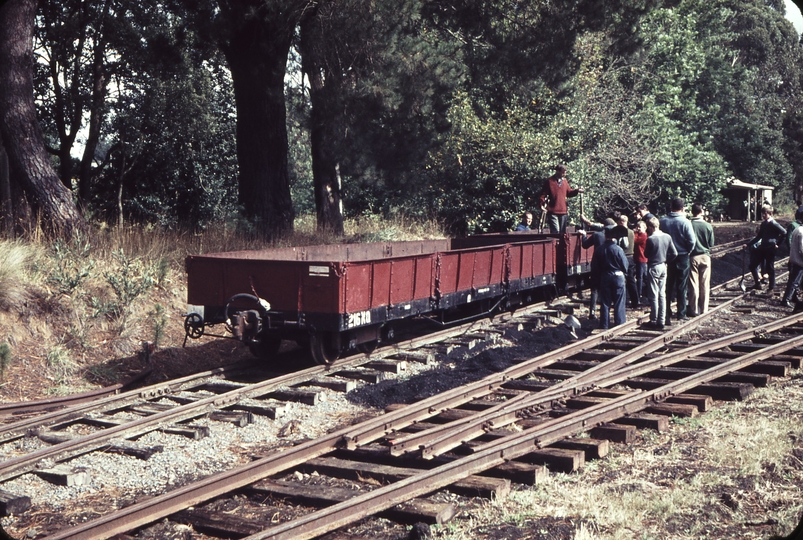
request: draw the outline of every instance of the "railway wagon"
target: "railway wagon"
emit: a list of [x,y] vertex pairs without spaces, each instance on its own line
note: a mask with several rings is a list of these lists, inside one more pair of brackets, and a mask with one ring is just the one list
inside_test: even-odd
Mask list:
[[481,234],[452,240],[452,248],[455,249],[503,243],[508,244],[527,244],[535,238],[554,238],[556,242],[555,263],[555,284],[556,294],[563,295],[587,287],[591,269],[591,260],[594,252],[594,248],[582,249],[582,237],[575,227],[567,227],[567,234],[551,234],[534,231],[522,231],[514,232]]
[[189,312],[185,320],[187,337],[200,338],[208,325],[224,324],[234,337],[247,344],[255,355],[269,359],[283,340],[292,340],[309,347],[315,362],[330,363],[347,349],[368,351],[384,340],[392,339],[395,325],[406,319],[421,317],[444,324],[510,307],[527,300],[537,290],[556,286],[557,274],[560,237],[533,234],[495,241],[483,239],[472,245],[462,239],[280,248],[189,256],[186,261]]

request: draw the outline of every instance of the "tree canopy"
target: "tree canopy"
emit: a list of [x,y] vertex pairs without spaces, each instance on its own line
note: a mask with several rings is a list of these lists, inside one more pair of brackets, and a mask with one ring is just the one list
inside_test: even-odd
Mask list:
[[[365,0],[142,0],[42,0],[30,19],[29,60],[15,66],[30,70],[30,90],[0,86],[3,144],[10,157],[11,188],[0,193],[16,205],[32,203],[59,226],[83,222],[77,208],[92,220],[198,226],[232,222],[259,234],[274,236],[292,229],[294,216],[315,212],[320,228],[341,231],[343,215],[406,213],[443,219],[456,234],[509,228],[523,209],[534,210],[539,184],[559,161],[568,165],[570,182],[585,187],[586,208],[606,212],[648,202],[660,213],[675,195],[702,202],[717,213],[722,204],[720,193],[729,177],[774,186],[782,202],[799,199],[803,182],[803,118],[801,111],[801,38],[784,16],[783,2],[767,0],[452,0],[380,2]],[[21,154],[11,112],[13,100],[34,99],[28,126],[42,143],[38,154]],[[20,50],[19,37],[3,33],[0,55]],[[21,4],[32,6],[31,0],[9,0],[0,9],[5,17]]]

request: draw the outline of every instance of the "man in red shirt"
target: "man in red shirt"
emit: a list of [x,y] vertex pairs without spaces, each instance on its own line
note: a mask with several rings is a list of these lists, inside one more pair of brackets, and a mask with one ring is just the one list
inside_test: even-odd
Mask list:
[[568,212],[566,199],[583,192],[582,188],[576,189],[571,188],[566,178],[566,165],[557,165],[555,169],[555,173],[544,181],[539,200],[542,211],[545,211],[548,225],[551,233],[565,233]]

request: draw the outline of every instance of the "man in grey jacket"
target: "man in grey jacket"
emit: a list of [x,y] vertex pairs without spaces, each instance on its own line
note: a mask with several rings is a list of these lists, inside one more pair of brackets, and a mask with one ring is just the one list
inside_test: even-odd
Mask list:
[[667,264],[675,259],[677,254],[675,247],[670,237],[659,230],[659,220],[653,216],[646,221],[646,225],[648,237],[646,243],[644,253],[648,260],[647,265],[647,281],[649,285],[648,294],[650,306],[650,321],[645,326],[656,329],[664,329],[664,320],[668,319],[667,312],[666,290],[665,286],[666,282]]
[[670,306],[673,298],[677,299],[677,318],[681,321],[687,321],[687,293],[690,269],[690,254],[695,247],[696,237],[690,221],[686,218],[683,199],[675,197],[670,206],[670,213],[660,220],[660,230],[670,236],[677,251],[677,255],[674,260],[668,263],[666,288],[667,292],[667,306],[665,324],[670,325],[671,313]]

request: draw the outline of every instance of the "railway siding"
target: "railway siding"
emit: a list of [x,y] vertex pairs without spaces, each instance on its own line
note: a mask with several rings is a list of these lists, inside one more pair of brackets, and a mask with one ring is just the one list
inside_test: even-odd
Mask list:
[[[582,346],[571,342],[547,360],[536,358],[447,394],[425,399],[413,406],[390,408],[384,415],[282,451],[269,453],[235,471],[232,477],[218,473],[172,492],[178,499],[162,496],[126,508],[126,527],[146,524],[155,515],[165,515],[231,490],[232,486],[250,487],[254,479],[283,474],[322,474],[307,465],[339,459],[354,463],[391,455],[386,446],[376,446],[376,442],[392,443],[402,436],[418,436],[428,430],[441,431],[451,422],[478,422],[479,415],[504,409],[505,421],[483,416],[476,438],[458,434],[459,445],[440,448],[420,444],[411,452],[400,452],[409,472],[425,470],[406,477],[400,473],[394,483],[400,491],[386,497],[385,487],[368,486],[362,498],[339,501],[333,506],[264,533],[251,530],[257,537],[302,537],[335,527],[358,516],[389,510],[399,498],[415,498],[478,473],[517,482],[532,483],[543,477],[545,463],[555,470],[578,470],[586,460],[605,456],[604,441],[628,441],[638,428],[665,429],[667,417],[698,414],[711,407],[711,395],[733,399],[743,397],[757,384],[766,383],[770,374],[751,371],[745,381],[706,382],[708,375],[733,368],[761,366],[764,356],[775,358],[765,367],[784,374],[800,359],[797,317],[791,317],[775,328],[767,327],[739,336],[743,341],[725,349],[689,342],[676,349],[674,340],[694,325],[673,327],[668,335],[638,330],[636,320],[616,330],[592,334]],[[52,535],[56,538],[103,536],[120,528],[110,518]],[[240,385],[215,383],[201,389],[214,395],[200,399],[219,407],[240,403],[225,391],[238,393]],[[621,383],[615,379],[634,369],[646,370],[633,384],[645,386],[641,391],[612,390],[603,386]],[[505,484],[479,480],[485,495],[505,496]],[[563,440],[566,434],[580,428],[596,439]],[[728,300],[748,305],[761,297],[729,294]],[[158,407],[138,412],[155,417],[178,407]],[[183,398],[186,406],[194,400],[183,390],[165,398]],[[296,480],[276,477],[265,484],[292,483]],[[506,429],[507,421],[516,422],[523,432]],[[595,371],[603,371],[609,379],[603,384]],[[691,349],[698,357],[679,359]],[[384,466],[404,470],[400,461]],[[694,393],[675,396],[685,386]],[[370,510],[366,501],[382,499]],[[709,374],[695,382],[702,368]],[[641,345],[641,354],[628,355]],[[705,326],[705,319],[698,319],[697,326]],[[275,485],[273,494],[284,497]],[[429,447],[428,460],[420,460]],[[697,361],[697,365],[681,364],[685,361]],[[338,447],[342,441],[352,451]],[[420,516],[439,514],[421,511]],[[303,392],[287,390],[298,397]],[[511,403],[525,405],[516,410]],[[218,423],[238,424],[225,419]],[[238,429],[248,429],[248,421]],[[329,401],[318,401],[317,408]],[[583,368],[595,370],[593,376]]]

